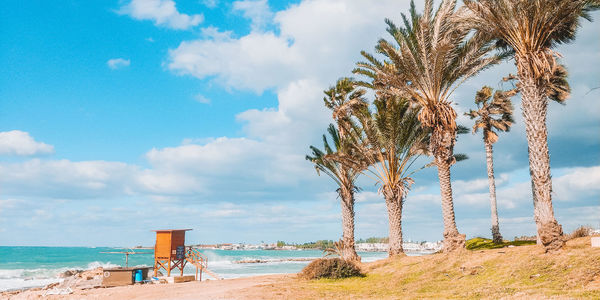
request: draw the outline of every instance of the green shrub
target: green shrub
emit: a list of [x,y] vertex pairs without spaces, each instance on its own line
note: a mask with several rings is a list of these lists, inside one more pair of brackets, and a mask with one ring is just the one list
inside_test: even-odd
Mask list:
[[351,262],[346,261],[339,258],[322,258],[313,261],[302,270],[299,275],[303,278],[308,279],[331,278],[344,278],[356,276],[363,276],[358,266]]
[[503,248],[511,245],[515,246],[530,245],[535,245],[537,241],[528,241],[524,240],[518,241],[503,241],[502,243],[496,244],[490,239],[478,237],[466,241],[466,249],[470,250],[491,249]]

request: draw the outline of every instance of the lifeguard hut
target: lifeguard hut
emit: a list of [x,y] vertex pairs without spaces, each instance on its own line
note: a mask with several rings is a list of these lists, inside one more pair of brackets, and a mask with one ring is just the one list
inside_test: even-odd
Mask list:
[[167,276],[171,276],[171,271],[178,269],[182,277],[184,268],[188,262],[196,267],[196,280],[201,280],[202,271],[206,271],[210,275],[220,280],[219,276],[207,269],[207,265],[208,261],[206,257],[196,249],[185,246],[185,232],[193,229],[167,229],[163,230],[154,230],[156,233],[156,241],[154,249],[154,276],[156,276],[159,270],[163,269],[167,272]]

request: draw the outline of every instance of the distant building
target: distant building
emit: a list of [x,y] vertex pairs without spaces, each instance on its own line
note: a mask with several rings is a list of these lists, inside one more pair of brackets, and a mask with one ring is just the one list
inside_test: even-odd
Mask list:
[[[409,252],[434,252],[439,251],[442,247],[442,241],[436,242],[425,242],[421,243],[407,242],[403,243],[403,247],[404,251]],[[387,252],[389,247],[387,243],[357,243],[355,246],[357,251],[376,252]]]

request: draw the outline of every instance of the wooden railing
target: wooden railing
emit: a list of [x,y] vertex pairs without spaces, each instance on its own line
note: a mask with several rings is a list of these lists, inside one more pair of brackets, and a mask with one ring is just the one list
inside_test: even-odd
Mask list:
[[196,248],[188,247],[186,255],[187,260],[194,265],[203,269],[207,268],[208,262],[208,258],[197,249]]
[[206,272],[208,274],[212,277],[218,280],[222,279],[221,277],[207,268],[208,264],[208,257],[201,253],[198,249],[191,247],[187,247],[186,256],[186,260],[197,268],[196,273],[196,280],[201,280],[202,272]]

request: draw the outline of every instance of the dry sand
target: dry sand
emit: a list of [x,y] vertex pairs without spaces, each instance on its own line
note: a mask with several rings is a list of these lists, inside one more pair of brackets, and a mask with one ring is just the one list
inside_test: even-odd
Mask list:
[[247,290],[250,288],[283,283],[290,280],[296,276],[293,274],[281,274],[279,275],[268,275],[243,278],[220,280],[212,280],[200,282],[193,282],[170,284],[155,284],[135,285],[107,288],[100,288],[85,290],[76,290],[73,294],[67,295],[51,295],[44,297],[42,295],[44,291],[27,291],[11,296],[5,294],[1,296],[10,299],[143,299],[147,300],[154,299],[257,299],[264,298],[259,289]]

